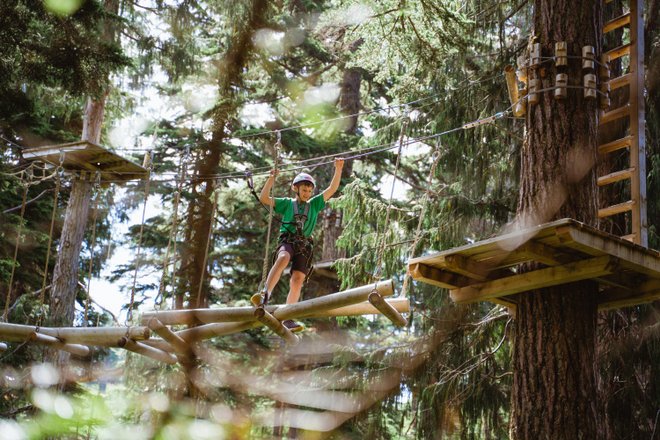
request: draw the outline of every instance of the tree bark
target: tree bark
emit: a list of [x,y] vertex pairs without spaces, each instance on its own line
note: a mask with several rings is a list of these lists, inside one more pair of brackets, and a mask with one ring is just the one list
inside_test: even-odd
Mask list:
[[[180,297],[188,293],[187,305],[191,308],[208,307],[210,278],[208,268],[205,264],[207,244],[209,232],[214,225],[214,216],[212,199],[215,188],[213,175],[217,173],[225,152],[223,143],[227,126],[236,110],[235,88],[241,77],[252,51],[252,32],[262,26],[268,4],[267,0],[255,0],[243,26],[234,37],[224,58],[220,64],[218,83],[220,101],[214,113],[211,140],[203,146],[197,159],[191,181],[198,182],[193,188],[193,198],[187,210],[187,229],[185,234],[190,237],[188,244],[182,251],[182,263],[179,276],[178,292]],[[212,243],[208,249],[212,249]]]
[[[589,281],[519,294],[514,346],[514,373],[512,399],[512,438],[517,440],[538,439],[597,439],[597,418],[595,370],[595,341],[597,284]],[[597,101],[584,100],[582,89],[569,89],[568,98],[562,101],[554,100],[552,91],[542,93],[539,105],[527,107],[526,134],[522,154],[521,183],[518,218],[522,226],[530,226],[565,217],[571,217],[591,225],[597,224],[597,193],[595,169],[597,154]],[[601,2],[535,1],[534,33],[542,47],[542,57],[553,56],[555,42],[567,41],[569,55],[581,55],[581,46],[592,45],[600,54],[602,21]],[[541,80],[540,89],[552,88],[557,70],[553,64],[545,63],[540,68],[529,71],[529,78]],[[569,85],[582,85],[581,60],[569,59]]]

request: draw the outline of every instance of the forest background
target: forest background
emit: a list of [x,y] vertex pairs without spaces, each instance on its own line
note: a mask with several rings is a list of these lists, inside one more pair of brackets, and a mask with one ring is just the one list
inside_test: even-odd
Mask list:
[[[71,181],[62,174],[61,191],[56,191],[58,172],[35,169],[23,221],[19,208],[29,165],[20,154],[24,148],[80,140],[88,102],[105,103],[101,144],[140,164],[148,151],[153,164],[151,180],[93,185],[93,203],[78,263],[75,325],[123,325],[127,315],[157,307],[244,305],[261,282],[269,214],[250,195],[243,174],[251,169],[258,189],[277,156],[283,171],[274,189],[277,196],[289,196],[290,170],[304,164],[325,188],[332,174],[331,155],[373,152],[346,165],[341,192],[317,227],[317,260],[335,260],[339,280],[316,278],[305,289],[306,298],[370,282],[377,271],[403,285],[406,258],[475,241],[499,233],[516,212],[524,122],[509,116],[464,131],[463,125],[510,109],[502,71],[524,53],[532,33],[532,4],[525,1],[408,2],[404,1],[225,1],[217,0],[145,1],[9,0],[0,4],[0,297],[9,322],[33,324],[53,317],[46,281],[55,268]],[[356,412],[331,435],[341,438],[507,438],[510,409],[510,315],[490,303],[456,307],[444,291],[420,284],[408,288],[412,307],[408,328],[396,331],[384,320],[358,318],[327,320],[313,325],[344,338],[330,364],[359,378],[397,363],[401,379],[377,402]],[[13,387],[26,367],[49,356],[39,347],[14,344],[2,355],[3,385],[0,414],[2,431],[24,436],[90,434],[104,438],[121,430],[164,439],[184,433],[197,438],[206,432],[265,437],[285,433],[251,416],[271,407],[273,400],[249,393],[229,381],[200,396],[179,372],[115,350],[97,351],[87,369],[126,367],[102,394],[97,386],[78,385],[63,394],[49,391],[49,382]],[[658,433],[659,389],[658,303],[599,314],[598,365],[603,438],[651,438]],[[660,68],[657,0],[646,1],[646,87],[649,238],[651,248],[659,249],[660,203]],[[267,331],[254,331],[213,341],[213,352],[234,369],[260,375],[277,367],[265,354],[278,346]],[[127,310],[116,317],[89,301],[88,280],[108,267],[108,259],[124,246],[132,257],[115,268],[109,279]],[[6,297],[19,223],[23,234],[11,297]],[[192,397],[222,409],[204,417],[189,408]],[[136,223],[147,192],[157,208],[142,224]],[[277,302],[284,301],[286,282],[279,283]],[[397,198],[390,199],[390,184],[397,178]],[[91,298],[107,295],[91,286]],[[70,406],[71,413],[55,411],[56,406]],[[57,209],[50,243],[53,203]],[[417,233],[421,237],[414,250],[409,247]],[[127,234],[113,234],[122,223]],[[612,1],[613,11],[626,5]]]

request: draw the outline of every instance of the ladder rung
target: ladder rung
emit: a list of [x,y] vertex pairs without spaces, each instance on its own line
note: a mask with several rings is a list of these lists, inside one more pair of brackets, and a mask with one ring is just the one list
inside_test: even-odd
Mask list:
[[597,181],[598,186],[603,186],[607,185],[623,180],[631,178],[635,169],[636,168],[632,167],[627,169],[618,171],[599,177]]
[[626,236],[621,236],[621,238],[629,241],[634,242],[636,235],[636,233],[631,233],[633,234],[624,235]]
[[614,205],[604,208],[598,210],[598,217],[601,218],[609,217],[618,214],[633,210],[632,209],[635,204],[634,200],[630,200],[616,205]]
[[602,113],[599,121],[599,125],[603,125],[613,121],[624,117],[628,117],[630,113],[630,104],[628,103],[611,111]]
[[606,52],[605,54],[608,58],[611,62],[612,61],[625,55],[629,55],[630,54],[631,44],[629,43],[618,47]]
[[632,77],[632,73],[628,73],[621,76],[612,79],[608,82],[610,87],[610,90],[614,90],[624,86],[629,85]]
[[598,149],[600,154],[606,154],[621,149],[630,147],[632,143],[632,136],[629,135],[625,137],[605,144],[599,145]]
[[614,19],[609,21],[604,25],[603,30],[603,34],[607,33],[624,26],[630,24],[631,17],[629,12]]

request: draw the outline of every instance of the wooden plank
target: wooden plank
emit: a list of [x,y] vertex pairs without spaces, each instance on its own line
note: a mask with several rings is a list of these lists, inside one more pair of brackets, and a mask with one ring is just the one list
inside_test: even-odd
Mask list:
[[473,281],[466,277],[420,263],[414,263],[408,267],[412,278],[438,287],[451,289],[457,287],[466,286],[473,282]]
[[605,54],[603,54],[610,58],[608,59],[611,61],[624,56],[626,55],[630,55],[631,48],[631,44],[629,43],[620,46],[609,51],[605,52]]
[[604,233],[592,233],[581,228],[572,227],[567,230],[568,236],[564,243],[565,246],[578,250],[589,255],[601,255],[604,253],[611,255],[619,259],[620,267],[644,274],[652,278],[660,278],[660,252],[647,249],[625,240],[616,238]]
[[629,12],[620,16],[605,23],[603,27],[603,34],[605,34],[629,24],[631,19],[630,13]]
[[595,258],[538,270],[456,289],[450,291],[450,297],[457,303],[469,303],[486,300],[547,287],[579,281],[593,278],[610,274],[617,269],[617,259],[609,256],[602,256]]
[[613,78],[608,81],[610,89],[610,91],[612,91],[630,84],[632,76],[632,73],[627,73],[615,78]]
[[632,136],[626,136],[626,137],[604,144],[598,146],[599,154],[605,154],[619,150],[619,149],[628,148],[630,147],[632,140]]
[[443,251],[430,255],[411,259],[408,264],[410,268],[417,263],[422,263],[428,266],[438,266],[443,263],[446,255],[455,254],[459,254],[477,261],[482,261],[489,258],[497,258],[504,253],[510,253],[522,245],[530,240],[540,241],[546,238],[552,238],[554,235],[554,228],[563,225],[575,223],[575,220],[569,219],[561,219],[553,222],[524,229],[520,229],[474,243]]
[[635,200],[630,200],[625,202],[607,207],[598,210],[598,218],[604,218],[612,216],[618,214],[630,211],[632,210],[635,204]]
[[599,119],[599,125],[604,125],[610,122],[626,117],[630,116],[630,109],[631,107],[629,103],[608,112],[603,112]]
[[23,151],[23,157],[28,160],[39,160],[56,167],[60,165],[60,160],[64,159],[62,165],[65,170],[72,172],[88,171],[93,174],[97,171],[101,172],[103,178],[123,181],[138,178],[144,178],[147,174],[147,169],[132,162],[99,145],[86,141],[78,141],[64,144],[28,148]]
[[622,180],[631,179],[633,171],[635,173],[635,167],[630,167],[630,168],[618,171],[599,177],[597,181],[598,186],[603,186],[611,184]]

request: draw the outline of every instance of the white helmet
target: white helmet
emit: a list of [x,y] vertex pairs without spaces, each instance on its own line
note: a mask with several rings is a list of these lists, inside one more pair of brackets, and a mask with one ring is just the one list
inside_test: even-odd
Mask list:
[[315,180],[314,179],[310,174],[304,173],[299,173],[294,179],[292,184],[295,185],[302,182],[306,182],[310,183],[314,186],[316,186]]

